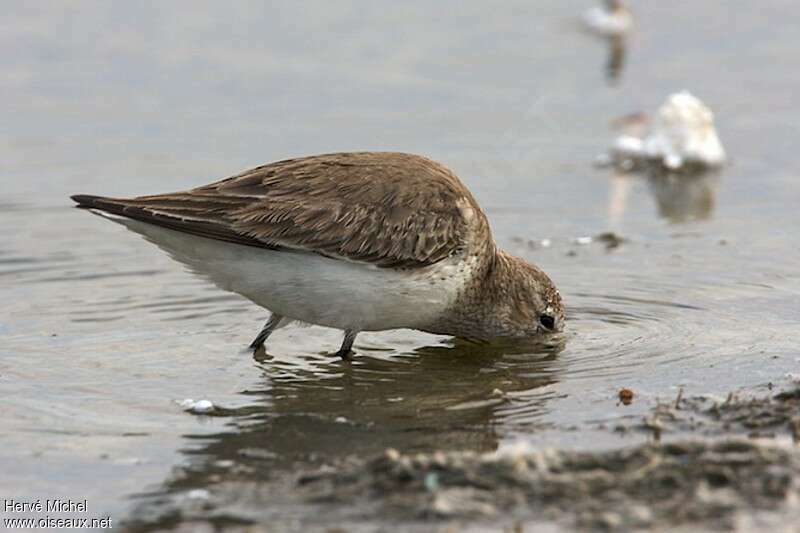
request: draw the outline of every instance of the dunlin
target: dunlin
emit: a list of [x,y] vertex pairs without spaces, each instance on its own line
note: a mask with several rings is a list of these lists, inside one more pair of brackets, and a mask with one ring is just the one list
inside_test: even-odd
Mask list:
[[625,5],[622,0],[604,0],[604,7],[596,7],[588,10],[584,15],[584,23],[587,28],[597,34],[607,37],[620,37],[625,35],[630,32],[633,26],[633,16],[631,12]]
[[336,355],[348,358],[358,332],[406,328],[482,341],[500,338],[524,339],[562,330],[565,315],[559,293],[544,271],[497,248],[485,215],[469,191],[451,171],[428,158],[403,153],[361,152],[319,155],[270,163],[223,180],[187,191],[126,199],[81,195],[72,196],[80,208],[90,209],[143,235],[193,271],[226,290],[240,294],[272,312],[270,318],[250,346],[257,351],[274,331],[294,320],[345,330],[344,340]]

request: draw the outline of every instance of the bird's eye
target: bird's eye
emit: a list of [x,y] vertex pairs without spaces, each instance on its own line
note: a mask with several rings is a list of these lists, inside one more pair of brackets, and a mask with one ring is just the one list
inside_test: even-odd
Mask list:
[[548,330],[554,330],[555,326],[555,319],[553,316],[546,314],[541,314],[539,318],[541,324]]

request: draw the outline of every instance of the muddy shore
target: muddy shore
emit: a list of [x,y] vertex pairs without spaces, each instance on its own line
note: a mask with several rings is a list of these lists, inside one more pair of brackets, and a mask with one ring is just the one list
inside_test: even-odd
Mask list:
[[[600,429],[615,432],[648,433],[648,443],[600,451],[575,451],[517,446],[488,453],[452,452],[408,454],[392,449],[370,458],[352,456],[299,473],[284,472],[264,479],[257,479],[270,455],[257,449],[240,450],[241,460],[219,466],[205,491],[179,492],[144,503],[134,515],[155,517],[149,521],[133,518],[125,524],[128,531],[171,529],[179,531],[209,531],[219,526],[250,531],[383,531],[399,526],[410,532],[484,530],[508,531],[589,529],[594,530],[739,530],[765,526],[778,531],[793,531],[800,518],[800,387],[767,396],[751,396],[742,392],[723,398],[679,395],[674,401],[658,403],[644,418]],[[174,472],[176,487],[193,473],[188,470]]]

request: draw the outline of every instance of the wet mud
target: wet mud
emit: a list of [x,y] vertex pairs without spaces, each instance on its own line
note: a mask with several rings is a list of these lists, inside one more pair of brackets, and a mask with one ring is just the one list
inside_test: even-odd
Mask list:
[[[599,451],[550,449],[519,446],[488,452],[463,452],[403,453],[391,448],[370,458],[351,455],[304,472],[280,474],[270,479],[256,480],[257,463],[272,460],[276,456],[253,448],[240,450],[241,462],[220,465],[207,490],[193,490],[143,505],[136,515],[158,517],[149,521],[133,519],[125,525],[130,532],[169,529],[181,531],[212,530],[217,527],[255,531],[289,530],[304,531],[380,531],[398,527],[410,531],[533,531],[545,526],[554,531],[585,530],[745,530],[760,526],[790,532],[800,520],[800,386],[774,395],[750,396],[731,393],[727,398],[679,395],[674,401],[657,403],[641,420],[598,428],[613,432],[650,434],[647,443]],[[176,481],[192,474],[176,472]]]

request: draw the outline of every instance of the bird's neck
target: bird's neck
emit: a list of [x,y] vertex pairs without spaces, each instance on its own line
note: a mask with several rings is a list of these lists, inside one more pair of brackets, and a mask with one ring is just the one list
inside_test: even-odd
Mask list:
[[508,328],[515,320],[510,316],[514,311],[512,288],[516,277],[523,275],[523,270],[518,264],[521,260],[498,249],[492,245],[492,249],[474,268],[472,277],[452,304],[439,320],[424,330],[433,333],[449,335],[478,340],[488,340],[499,337],[513,336],[516,332]]

